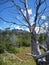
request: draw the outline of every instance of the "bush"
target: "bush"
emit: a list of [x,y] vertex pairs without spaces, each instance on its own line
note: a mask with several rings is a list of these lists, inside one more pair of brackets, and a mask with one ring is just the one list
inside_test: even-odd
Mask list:
[[29,47],[31,44],[32,43],[28,40],[24,40],[23,42],[23,46]]
[[0,53],[3,53],[4,51],[4,50],[0,44]]
[[6,43],[7,45],[7,39],[5,38],[3,38],[0,44],[0,53],[3,53],[5,48],[6,50],[7,48]]
[[31,41],[30,40],[22,39],[24,38],[19,38],[17,41],[17,42],[20,48],[22,46],[29,47],[31,45]]
[[3,53],[4,51],[1,47],[0,49],[0,53]]
[[8,47],[7,50],[7,51],[11,53],[16,53],[14,54],[19,53],[19,49],[12,45]]

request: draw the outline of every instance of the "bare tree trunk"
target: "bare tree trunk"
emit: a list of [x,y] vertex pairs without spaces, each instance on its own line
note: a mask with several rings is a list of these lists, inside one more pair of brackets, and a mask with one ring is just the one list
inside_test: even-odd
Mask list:
[[31,44],[32,50],[32,54],[37,55],[41,54],[38,43],[36,41],[36,32],[34,31],[32,32],[31,33]]
[[[48,30],[46,34],[48,35],[46,37],[48,37],[46,39],[47,50],[49,50],[49,29]],[[46,56],[46,60],[47,60],[47,65],[49,65],[49,55]],[[48,27],[49,28],[49,27]]]
[[[34,30],[32,33],[31,31],[31,52],[33,55],[37,55],[41,54],[39,47],[39,46],[36,41],[36,34]],[[34,57],[34,59],[36,63],[36,65],[39,65],[38,60],[39,59],[35,59]]]
[[[33,55],[37,56],[42,54],[40,50],[40,46],[37,41],[36,39],[38,38],[36,37],[37,35],[35,31],[34,26],[31,31],[31,51],[32,55]],[[43,65],[41,64],[45,65],[45,58],[37,59],[34,57],[34,59],[36,63],[36,65]]]

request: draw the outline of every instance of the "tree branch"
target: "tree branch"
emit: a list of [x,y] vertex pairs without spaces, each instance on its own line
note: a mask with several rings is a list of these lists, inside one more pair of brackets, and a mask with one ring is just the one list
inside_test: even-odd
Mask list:
[[45,53],[47,50],[47,48],[43,45],[39,44],[39,45],[43,50],[44,48]]
[[[22,12],[21,7],[14,2],[14,0],[12,0],[12,2],[14,4],[14,6],[16,6],[17,9],[18,9],[19,12],[21,13],[25,21],[28,25],[29,26],[29,30],[31,26],[31,24],[30,25],[29,18],[28,18],[29,16],[28,16],[28,10],[27,10],[27,6],[26,6],[27,5],[25,1],[26,14],[27,14],[27,16],[25,17],[24,13]],[[26,18],[27,17],[27,18]]]
[[27,56],[32,56],[37,60],[47,56],[48,54],[49,56],[49,51],[46,52],[40,55],[34,55],[30,53],[26,53]]
[[24,26],[29,27],[29,26],[20,21],[16,16],[15,19],[19,21],[19,23],[23,24]]
[[21,26],[22,28],[22,26],[26,26],[27,25],[20,24],[13,22],[8,21],[4,19],[1,17],[0,18],[1,20],[7,23],[8,23]]
[[[36,11],[35,18],[34,21],[36,26],[36,22],[39,14],[38,12],[40,7],[46,0],[45,0],[41,2],[41,0],[38,1],[38,4],[37,1],[37,0],[36,1]],[[44,8],[44,10],[45,10],[45,9]],[[42,12],[43,12],[43,11],[42,10]]]
[[0,11],[1,12],[2,12],[7,9],[14,7],[14,5],[11,6],[7,7],[6,7],[1,10]]

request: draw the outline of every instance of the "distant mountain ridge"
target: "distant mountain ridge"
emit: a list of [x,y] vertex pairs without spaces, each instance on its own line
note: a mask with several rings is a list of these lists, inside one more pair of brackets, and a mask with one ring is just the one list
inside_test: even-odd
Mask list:
[[12,29],[12,31],[17,32],[28,32],[26,30],[18,29]]

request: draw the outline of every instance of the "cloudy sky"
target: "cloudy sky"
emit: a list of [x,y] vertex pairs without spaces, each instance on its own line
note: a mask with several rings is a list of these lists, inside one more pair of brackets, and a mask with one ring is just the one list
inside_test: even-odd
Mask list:
[[[20,16],[18,16],[16,11],[18,10],[14,7],[9,8],[9,7],[14,5],[13,4],[12,2],[8,2],[4,4],[1,4],[2,3],[6,1],[7,0],[0,0],[0,18],[1,17],[10,22],[17,22],[19,25],[19,22],[14,18],[16,17],[22,21]],[[31,20],[31,24],[32,26],[33,22],[35,15],[35,0],[28,0],[28,6],[29,4],[28,12],[31,17],[30,22]],[[23,29],[24,31],[24,29],[29,31],[29,29],[25,27],[21,27],[17,25],[18,26],[10,24],[5,22],[0,19],[0,29],[4,29],[8,27],[10,27],[12,30],[14,28],[19,29]],[[22,7],[23,8],[22,2],[21,4],[19,1],[20,0],[15,0],[15,4],[16,3]],[[44,10],[43,9],[45,6],[43,4],[40,10]],[[45,19],[46,17],[46,15],[44,15],[40,18]],[[22,9],[23,12],[26,17],[26,13],[25,10]],[[47,0],[47,5],[49,5],[49,0]],[[36,30],[39,29],[37,25]],[[49,14],[48,12],[47,14]],[[26,23],[25,22],[25,24],[26,24]]]

